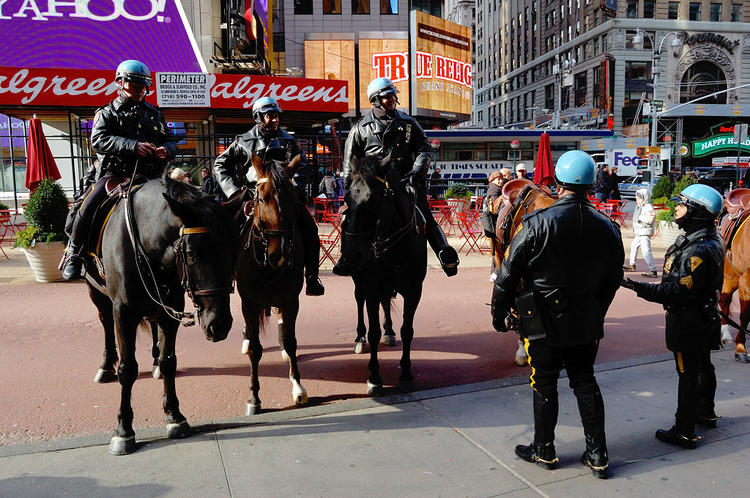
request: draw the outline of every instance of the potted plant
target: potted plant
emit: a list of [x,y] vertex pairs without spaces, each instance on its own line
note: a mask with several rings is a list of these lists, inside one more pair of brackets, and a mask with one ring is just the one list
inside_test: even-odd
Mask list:
[[27,227],[17,233],[13,247],[20,247],[24,253],[38,282],[53,282],[61,279],[61,273],[57,267],[65,248],[66,237],[64,230],[68,209],[68,200],[60,185],[51,179],[44,179],[29,197],[29,201],[24,212],[27,223]]
[[468,208],[472,194],[472,192],[466,185],[457,183],[450,186],[444,193],[444,197],[448,202],[448,204],[453,206],[455,211],[462,212]]
[[[684,231],[680,229],[674,221],[676,202],[669,199],[681,192],[685,188],[690,185],[696,183],[695,178],[684,174],[678,181],[673,184],[671,190],[657,188],[662,181],[662,178],[654,188],[654,193],[663,195],[664,196],[653,200],[654,203],[664,204],[666,209],[658,211],[656,217],[660,225],[660,234],[665,248],[671,246],[679,235],[683,235]],[[668,183],[671,184],[671,179]]]

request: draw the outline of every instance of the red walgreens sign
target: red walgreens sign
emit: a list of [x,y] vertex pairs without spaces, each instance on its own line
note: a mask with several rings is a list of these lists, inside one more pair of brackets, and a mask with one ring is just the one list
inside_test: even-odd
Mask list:
[[[348,113],[347,82],[338,80],[269,77],[265,76],[208,74],[206,88],[209,98],[209,107],[216,109],[249,109],[258,98],[269,96],[275,98],[283,109],[289,111],[333,112]],[[117,96],[117,88],[112,80],[114,71],[30,68],[0,68],[0,105],[11,106],[101,107]],[[156,92],[152,92],[146,99],[153,103],[157,102]]]

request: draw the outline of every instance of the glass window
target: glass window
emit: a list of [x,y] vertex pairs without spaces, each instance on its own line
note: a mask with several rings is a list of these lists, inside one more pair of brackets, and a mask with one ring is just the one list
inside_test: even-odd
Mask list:
[[[626,39],[625,44],[626,42],[625,49],[634,49],[632,41],[637,32],[636,30],[626,30]],[[643,48],[650,50],[652,49],[652,44],[651,39],[648,35],[642,34],[643,40]],[[649,35],[654,38],[655,33],[649,31]]]
[[381,15],[395,15],[399,13],[398,4],[398,0],[380,0],[381,10]]
[[654,18],[654,4],[655,4],[654,0],[644,0],[644,8],[643,17],[646,18]]
[[719,3],[711,3],[710,6],[710,20],[716,22],[721,21],[721,9],[722,5]]
[[323,0],[323,14],[336,14],[341,15],[341,0]]
[[585,71],[575,75],[574,86],[575,84],[575,106],[578,107],[585,105],[586,99],[587,79],[587,75]]
[[599,107],[600,91],[600,81],[599,83],[600,75],[600,66],[595,66],[592,70],[592,107]]
[[294,0],[294,15],[311,15],[313,12],[312,0]]
[[370,0],[352,0],[352,14],[370,14]]
[[544,106],[548,109],[555,109],[555,102],[554,104],[555,96],[555,84],[549,84],[545,86],[545,102]]
[[668,4],[668,19],[679,19],[679,14],[680,2],[674,1],[670,1]]
[[626,17],[629,18],[637,18],[638,16],[638,4],[637,0],[628,0],[626,8]]
[[742,4],[732,4],[731,17],[730,21],[735,22],[741,22],[742,20]]
[[689,5],[689,20],[694,21],[701,21],[701,3],[697,2],[691,2]]

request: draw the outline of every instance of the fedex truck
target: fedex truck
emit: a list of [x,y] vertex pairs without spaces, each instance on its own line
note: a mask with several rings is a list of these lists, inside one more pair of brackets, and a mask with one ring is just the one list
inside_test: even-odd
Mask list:
[[[618,167],[618,176],[623,177],[636,176],[639,170],[647,170],[648,166],[644,165],[639,167],[639,157],[636,152],[636,148],[624,148],[620,149],[613,149],[605,151],[605,163],[610,167]],[[670,154],[670,149],[662,147],[660,153],[661,160],[657,163],[655,173],[657,177],[664,173],[664,160],[669,160]]]

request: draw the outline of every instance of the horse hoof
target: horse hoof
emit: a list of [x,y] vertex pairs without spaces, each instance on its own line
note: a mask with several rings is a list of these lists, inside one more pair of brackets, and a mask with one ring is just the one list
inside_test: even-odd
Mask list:
[[367,383],[367,391],[368,395],[373,396],[380,396],[383,392],[383,385],[381,384],[375,384],[368,380]]
[[152,370],[152,377],[155,379],[159,379],[163,378],[163,376],[160,370],[160,368],[157,364],[157,366],[154,366]]
[[169,439],[179,439],[184,438],[190,436],[192,431],[187,421],[183,421],[179,423],[167,423],[167,435]]
[[384,335],[381,339],[381,344],[392,347],[396,346],[397,342],[395,336],[396,335]]
[[361,340],[359,340],[355,342],[354,353],[357,354],[363,354],[368,352],[369,350],[368,345],[365,339],[364,338]]
[[108,383],[117,380],[117,373],[113,370],[105,370],[100,368],[94,378],[94,383]]
[[750,363],[750,358],[748,357],[748,353],[735,353],[735,359],[737,362],[744,363]]
[[126,455],[132,453],[136,450],[136,444],[134,436],[126,437],[117,436],[113,436],[111,439],[109,449],[110,454],[119,456]]
[[248,354],[249,350],[249,346],[250,342],[248,339],[244,339],[242,343],[241,350],[241,354],[245,355]]
[[304,405],[308,403],[309,399],[307,392],[303,388],[301,392],[293,392],[293,400],[294,404],[298,406],[300,405]]
[[734,343],[734,340],[727,326],[722,326],[721,333],[721,341],[722,345],[726,346]]
[[245,415],[248,416],[252,416],[260,413],[261,411],[261,405],[260,403],[254,404],[250,403],[246,403],[246,410]]
[[281,350],[281,354],[282,360],[283,360],[288,362],[290,358],[286,351],[283,349]]

